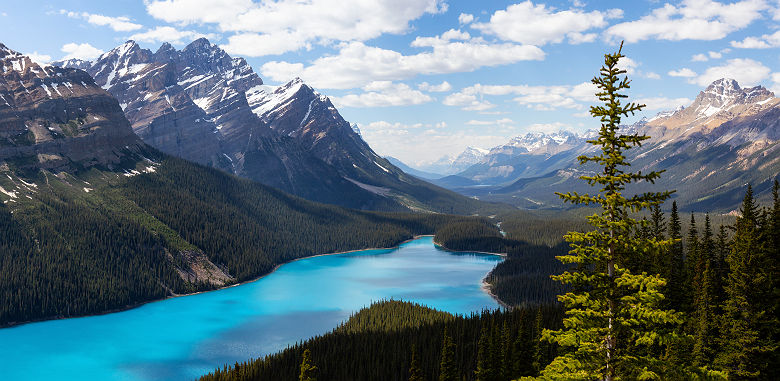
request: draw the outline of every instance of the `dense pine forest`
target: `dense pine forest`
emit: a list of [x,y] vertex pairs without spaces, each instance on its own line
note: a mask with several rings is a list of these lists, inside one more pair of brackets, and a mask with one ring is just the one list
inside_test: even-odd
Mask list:
[[[468,317],[456,316],[404,302],[382,302],[360,311],[331,333],[291,347],[277,354],[219,369],[201,380],[296,380],[304,350],[309,349],[320,380],[433,380],[437,379],[470,380],[512,380],[524,376],[536,377],[560,352],[556,344],[541,339],[542,328],[559,329],[563,315],[562,306],[554,301],[554,295],[564,292],[562,285],[549,279],[549,275],[559,273],[566,267],[552,257],[568,253],[568,244],[560,242],[552,247],[524,243],[493,271],[489,277],[493,290],[503,302],[519,306],[506,310],[488,311]],[[681,312],[683,323],[675,333],[674,345],[655,354],[665,365],[666,379],[688,379],[695,376],[716,379],[742,379],[773,380],[778,378],[778,320],[777,252],[780,247],[780,199],[765,207],[756,205],[749,187],[739,217],[734,224],[713,226],[707,214],[701,222],[689,213],[685,230],[675,202],[670,213],[654,207],[648,228],[635,231],[636,236],[652,235],[660,239],[686,237],[668,249],[633,258],[631,267],[656,272],[669,279],[664,289],[664,307]],[[442,355],[445,344],[445,332],[454,344],[452,367],[454,378],[442,376]],[[483,220],[463,231],[475,231],[484,227],[488,238],[497,236]],[[531,283],[535,280],[549,282],[546,287]],[[522,229],[515,234],[536,234]],[[463,221],[449,226],[463,227]],[[413,351],[416,367],[412,366]]]
[[384,213],[356,211],[307,201],[259,184],[175,158],[160,156],[158,165],[143,161],[121,172],[92,169],[70,174],[55,175],[45,171],[11,171],[7,179],[36,188],[29,195],[0,206],[0,326],[44,318],[69,317],[108,311],[171,295],[209,289],[258,277],[284,262],[316,254],[376,247],[391,247],[416,235],[431,234],[448,222],[465,221],[477,218],[436,214]]
[[452,315],[407,302],[388,301],[378,303],[360,311],[330,333],[291,347],[277,354],[223,368],[201,378],[202,381],[221,380],[298,380],[304,350],[310,350],[312,364],[316,367],[316,380],[474,380],[478,379],[507,380],[535,373],[556,355],[555,347],[540,341],[542,328],[558,328],[563,312],[555,307],[518,308],[508,311],[486,311],[466,317]]
[[[550,220],[543,229],[528,228],[527,216],[505,216],[500,226],[509,234],[503,238],[496,224],[486,221],[454,222],[442,227],[435,241],[458,249],[507,252],[509,258],[488,276],[494,294],[517,307],[465,317],[455,317],[399,302],[382,302],[360,312],[330,334],[312,339],[265,358],[219,369],[202,380],[433,380],[630,380],[686,380],[691,379],[780,380],[780,296],[778,258],[780,254],[780,185],[775,179],[771,206],[757,206],[749,184],[734,223],[714,226],[709,214],[698,220],[693,213],[685,227],[672,191],[666,190],[623,196],[626,186],[638,182],[655,183],[663,171],[631,172],[624,151],[641,145],[649,136],[621,133],[620,120],[646,107],[626,100],[630,82],[617,62],[624,57],[621,46],[617,52],[605,55],[604,64],[592,82],[603,105],[591,107],[591,114],[602,122],[598,137],[590,141],[600,151],[578,157],[579,164],[598,163],[604,170],[580,178],[596,188],[591,194],[558,193],[564,201],[588,207],[584,212],[587,224],[569,224],[564,220]],[[541,280],[551,275],[558,288]],[[661,208],[672,201],[668,218]],[[557,302],[549,300],[549,294],[558,294]],[[564,243],[554,237],[564,232]],[[551,259],[556,255],[560,263],[556,266]]]

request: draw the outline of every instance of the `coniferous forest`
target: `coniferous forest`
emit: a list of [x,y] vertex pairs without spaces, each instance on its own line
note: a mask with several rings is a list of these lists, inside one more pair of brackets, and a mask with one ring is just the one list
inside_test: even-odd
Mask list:
[[[601,150],[578,159],[581,163],[598,162],[604,171],[580,177],[595,187],[593,194],[566,193],[558,195],[569,203],[600,206],[587,209],[587,224],[553,221],[551,225],[567,229],[562,243],[534,229],[524,229],[522,217],[500,222],[506,238],[491,221],[454,222],[441,227],[435,242],[458,249],[508,253],[508,258],[487,277],[495,296],[516,307],[464,317],[444,314],[401,302],[381,302],[361,311],[331,333],[302,342],[278,354],[216,370],[202,380],[248,380],[297,379],[345,380],[354,379],[389,380],[627,380],[631,379],[684,380],[693,379],[780,380],[780,338],[778,268],[780,245],[780,185],[775,179],[771,205],[758,205],[748,184],[735,222],[714,226],[710,215],[681,215],[672,192],[663,190],[628,196],[621,194],[627,184],[643,181],[653,183],[663,172],[629,172],[624,151],[642,144],[649,136],[621,134],[619,127],[620,119],[642,109],[645,105],[622,101],[630,83],[617,63],[623,56],[619,51],[605,56],[604,65],[592,82],[600,88],[597,95],[604,105],[591,107],[591,114],[601,120],[600,136],[590,142]],[[537,281],[531,287],[521,280],[551,276],[558,286]]]
[[[155,171],[129,177],[95,169],[61,177],[42,171],[29,174],[25,181],[40,188],[12,213],[5,204],[0,205],[0,325],[46,318],[70,317],[103,312],[135,305],[143,302],[249,280],[272,271],[275,266],[294,259],[317,254],[376,247],[391,247],[416,235],[431,234],[446,223],[478,218],[435,214],[386,213],[356,211],[307,201],[262,185],[179,159],[161,155]],[[207,275],[199,274],[195,265],[207,261],[212,263]],[[88,192],[81,191],[79,183],[95,188]]]

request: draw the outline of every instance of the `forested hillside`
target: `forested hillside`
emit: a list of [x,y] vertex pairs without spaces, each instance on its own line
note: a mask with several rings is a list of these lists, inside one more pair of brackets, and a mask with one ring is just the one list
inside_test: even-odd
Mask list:
[[328,334],[311,339],[273,355],[223,368],[201,378],[202,381],[263,380],[297,380],[304,350],[310,350],[312,364],[317,367],[316,380],[437,380],[444,375],[446,380],[511,379],[535,373],[556,355],[555,347],[539,341],[542,328],[558,328],[563,312],[555,307],[520,308],[509,311],[487,311],[469,316],[455,316],[410,303],[386,300],[359,311],[346,322]]
[[179,159],[149,153],[153,158],[125,164],[125,169],[109,170],[92,168],[73,173],[24,170],[13,162],[3,170],[0,218],[0,325],[46,318],[67,317],[108,311],[171,295],[209,289],[255,278],[270,271],[278,264],[308,255],[374,247],[389,247],[420,234],[433,234],[436,228],[451,220],[467,220],[471,217],[429,214],[378,213],[357,211],[307,201],[262,185]]

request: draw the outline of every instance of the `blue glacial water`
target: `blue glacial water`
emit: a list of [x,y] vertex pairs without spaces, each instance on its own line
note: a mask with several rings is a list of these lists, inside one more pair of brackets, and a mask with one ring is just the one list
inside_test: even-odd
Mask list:
[[254,282],[217,291],[159,301],[126,311],[97,316],[40,322],[0,330],[0,378],[4,380],[191,380],[220,366],[278,351],[295,342],[330,331],[356,311],[374,301],[391,298],[413,301],[453,313],[466,313],[497,308],[498,304],[480,288],[481,280],[502,259],[497,256],[446,251],[435,248],[431,237],[423,237],[403,244],[398,249],[372,250],[308,258],[286,264],[271,274]]

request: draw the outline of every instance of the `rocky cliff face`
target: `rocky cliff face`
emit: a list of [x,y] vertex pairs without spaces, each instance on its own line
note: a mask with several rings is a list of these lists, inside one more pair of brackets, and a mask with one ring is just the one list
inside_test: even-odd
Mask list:
[[0,144],[0,161],[12,162],[16,165],[61,170],[97,166],[111,167],[119,163],[125,155],[141,151],[144,145],[133,132],[116,100],[108,93],[99,87],[85,71],[40,65],[30,59],[0,44]]
[[[165,43],[154,54],[130,41],[104,54],[89,64],[87,71],[94,77],[97,84],[106,89],[118,99],[135,132],[147,143],[167,153],[244,176],[298,195],[319,201],[344,204],[343,194],[358,194],[349,200],[349,206],[370,208],[383,203],[376,195],[366,193],[349,181],[340,177],[334,169],[312,155],[294,138],[277,133],[251,111],[245,93],[251,88],[261,86],[263,82],[242,58],[232,58],[216,46],[203,39],[198,39],[180,51]],[[85,66],[80,62],[57,62],[56,64]]]
[[[298,79],[277,88],[265,86],[244,59],[232,57],[205,39],[198,39],[180,51],[165,43],[154,54],[130,41],[106,53],[87,65],[80,61],[57,62],[56,65],[85,67],[99,85],[106,89],[118,99],[135,132],[146,142],[164,152],[225,170],[313,200],[366,209],[414,209],[455,211],[452,207],[432,206],[430,199],[446,199],[452,201],[462,197],[407,175],[374,152],[348,122],[344,120],[327,97],[316,92]],[[461,199],[458,204],[471,205]]]

